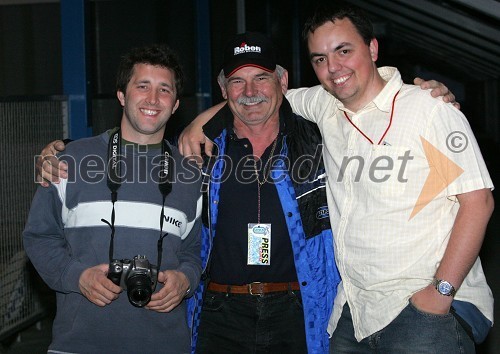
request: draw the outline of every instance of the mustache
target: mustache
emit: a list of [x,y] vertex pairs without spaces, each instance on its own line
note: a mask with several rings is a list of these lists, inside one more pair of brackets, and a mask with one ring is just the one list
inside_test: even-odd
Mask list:
[[249,104],[264,102],[268,102],[268,100],[265,96],[259,95],[256,96],[248,97],[247,96],[243,96],[237,99],[237,103],[242,105]]

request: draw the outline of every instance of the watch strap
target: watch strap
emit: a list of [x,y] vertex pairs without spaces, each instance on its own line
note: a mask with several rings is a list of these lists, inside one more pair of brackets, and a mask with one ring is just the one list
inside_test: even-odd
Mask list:
[[[443,279],[438,279],[434,276],[432,283],[432,284],[439,293],[440,294],[444,296],[452,296],[452,297],[456,294],[456,290],[454,286],[449,282]],[[441,289],[441,285],[445,285],[448,290],[447,292],[443,292]]]

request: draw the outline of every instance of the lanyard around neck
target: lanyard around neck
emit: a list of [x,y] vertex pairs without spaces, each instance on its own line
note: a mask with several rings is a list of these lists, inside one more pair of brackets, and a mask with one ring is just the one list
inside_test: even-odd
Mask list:
[[[396,98],[400,91],[400,89],[395,95],[393,98],[392,103],[390,117],[389,123],[385,131],[379,140],[377,144],[378,146],[381,143],[387,134],[392,124],[395,102]],[[365,138],[374,146],[374,142],[361,130],[359,128],[356,124],[355,125],[344,110],[344,115],[351,125]]]

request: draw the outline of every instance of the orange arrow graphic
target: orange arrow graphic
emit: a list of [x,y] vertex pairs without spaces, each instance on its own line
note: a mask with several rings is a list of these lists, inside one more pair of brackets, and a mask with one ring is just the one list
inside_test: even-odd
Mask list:
[[465,171],[461,167],[456,164],[421,136],[421,140],[430,170],[420,194],[409,219],[410,220],[417,214],[437,196],[441,192]]

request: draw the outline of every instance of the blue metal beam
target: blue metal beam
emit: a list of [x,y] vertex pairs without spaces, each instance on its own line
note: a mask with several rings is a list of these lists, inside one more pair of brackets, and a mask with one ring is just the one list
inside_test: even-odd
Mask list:
[[196,12],[195,10],[196,16],[195,20],[196,26],[196,40],[197,44],[196,59],[196,77],[197,79],[196,92],[198,107],[198,113],[212,106],[212,83],[215,78],[212,74],[211,69],[210,20],[210,13],[209,0],[195,0]]
[[63,78],[63,90],[68,99],[68,112],[69,120],[68,124],[69,134],[69,138],[76,139],[93,135],[89,122],[89,115],[88,84],[87,47],[86,42],[87,38],[86,31],[86,13],[85,9],[87,0],[60,0],[61,22],[62,52]]

